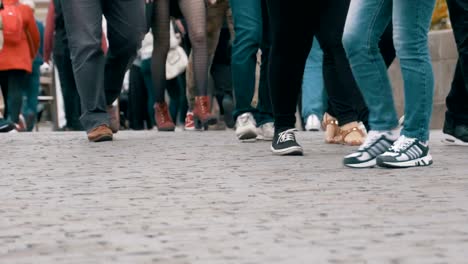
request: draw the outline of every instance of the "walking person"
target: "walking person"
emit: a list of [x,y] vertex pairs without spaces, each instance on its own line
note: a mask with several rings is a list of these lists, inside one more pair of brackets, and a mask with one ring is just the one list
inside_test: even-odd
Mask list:
[[468,146],[468,41],[468,26],[466,22],[468,19],[468,1],[464,0],[447,0],[447,5],[449,10],[451,23],[452,26],[459,55],[451,90],[446,100],[447,108],[446,116],[443,131],[445,136],[443,142],[449,145],[457,145]]
[[[267,78],[268,55],[270,51],[270,33],[267,8],[266,10],[266,0],[230,0],[233,18],[235,35],[232,50],[232,75],[235,100],[234,120],[236,120],[236,135],[239,140],[254,140],[257,138],[267,140],[272,140],[274,128],[271,100]],[[258,92],[258,100],[255,107],[251,105],[255,94],[256,77],[257,55],[260,48],[261,52],[260,78]]]
[[[344,158],[344,164],[349,167],[363,168],[377,165],[385,167],[404,167],[427,166],[433,163],[429,150],[428,142],[429,138],[429,127],[432,111],[434,80],[428,45],[428,34],[435,0],[353,0],[350,7],[343,37],[343,42],[356,80],[364,96],[370,111],[369,122],[371,130],[366,140],[357,151]],[[393,23],[393,37],[397,55],[400,61],[404,84],[405,100],[405,120],[401,134],[397,131],[398,119],[394,104],[391,85],[383,59],[378,50],[378,41],[389,23]]]
[[4,47],[0,52],[0,84],[4,98],[5,106],[5,117],[15,124],[19,124],[23,98],[22,96],[24,87],[28,86],[27,76],[32,73],[33,60],[36,56],[40,42],[40,37],[32,9],[26,5],[20,4],[18,0],[3,0],[1,3],[1,15],[3,22]]
[[[118,114],[112,105],[120,94],[125,73],[135,57],[145,31],[145,25],[144,0],[61,0],[61,4],[72,62],[77,89],[80,96],[82,115],[80,120],[87,133],[89,141],[95,142],[113,140],[113,133],[117,132],[119,128]],[[106,57],[101,47],[102,43],[102,18],[103,14],[107,21],[107,28],[109,47]]]
[[152,60],[153,83],[155,92],[155,117],[157,125],[159,131],[175,131],[175,124],[170,116],[168,106],[165,100],[166,84],[166,61],[170,43],[170,19],[171,13],[177,17],[184,16],[188,27],[187,31],[192,45],[193,53],[193,60],[195,87],[195,103],[193,111],[195,122],[202,126],[214,124],[218,121],[215,116],[211,114],[211,99],[208,95],[208,52],[206,30],[206,7],[204,1],[194,0],[180,0],[176,1],[170,0],[150,0],[146,2],[154,2],[153,23],[151,27],[154,35],[154,46]]
[[[218,61],[220,57],[227,57],[225,56],[220,56],[218,51],[219,43],[223,44],[221,37],[224,37],[221,33],[223,29],[223,25],[226,24],[232,39],[234,37],[234,33],[231,9],[230,10],[229,0],[217,0],[208,2],[206,22],[207,28],[208,66],[214,80],[216,97],[221,111],[227,119],[228,123],[232,123],[232,119],[233,101],[231,87],[231,77],[225,77],[217,78],[220,72],[225,72],[230,70],[230,62],[229,66],[223,67],[218,65],[212,68],[215,57]],[[187,87],[187,99],[189,107],[189,110],[186,115],[185,130],[191,131],[195,130],[195,125],[193,121],[193,110],[195,103],[195,83],[193,65],[193,51],[189,58],[189,62],[186,73]],[[218,90],[218,87],[225,87],[224,90],[229,90],[225,93]],[[227,109],[227,113],[223,113],[225,109]]]
[[308,1],[292,4],[277,0],[268,0],[273,41],[270,59],[270,68],[269,77],[275,120],[275,135],[271,149],[274,154],[283,155],[303,155],[303,149],[297,142],[294,134],[295,130],[295,117],[296,107],[306,60],[311,48],[313,37],[316,36],[324,53],[324,62],[323,70],[325,87],[327,91],[330,105],[328,111],[332,111],[337,119],[335,125],[340,124],[339,131],[340,140],[343,144],[354,145],[362,143],[365,137],[365,131],[359,123],[366,121],[367,107],[354,79],[341,41],[350,0],[334,0],[315,3]]

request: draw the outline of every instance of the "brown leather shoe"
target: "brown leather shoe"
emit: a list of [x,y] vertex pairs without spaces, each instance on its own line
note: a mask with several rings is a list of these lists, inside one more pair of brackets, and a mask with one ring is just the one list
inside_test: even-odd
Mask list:
[[88,138],[90,142],[95,142],[112,141],[113,137],[113,133],[111,129],[106,125],[101,125],[95,128],[91,131],[87,133]]
[[109,115],[110,119],[110,124],[109,128],[111,129],[114,134],[118,132],[120,128],[120,116],[118,107],[113,105],[111,105],[106,107],[106,110]]
[[213,125],[217,123],[217,119],[215,115],[211,114],[211,100],[209,96],[196,96],[195,99],[195,106],[193,112],[194,116],[195,124],[198,128],[203,128],[207,129],[209,125]]
[[154,109],[155,107],[155,117],[158,130],[159,131],[174,131],[175,129],[175,125],[170,116],[167,103],[163,102],[164,103],[156,103]]

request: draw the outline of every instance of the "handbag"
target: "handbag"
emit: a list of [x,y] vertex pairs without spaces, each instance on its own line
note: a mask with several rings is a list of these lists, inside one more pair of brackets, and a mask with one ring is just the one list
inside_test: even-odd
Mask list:
[[188,65],[188,57],[184,49],[180,45],[180,39],[175,32],[173,24],[171,22],[170,27],[170,32],[171,36],[170,37],[171,41],[170,49],[167,56],[166,65],[166,79],[169,80],[176,78],[179,75],[183,73],[186,69]]

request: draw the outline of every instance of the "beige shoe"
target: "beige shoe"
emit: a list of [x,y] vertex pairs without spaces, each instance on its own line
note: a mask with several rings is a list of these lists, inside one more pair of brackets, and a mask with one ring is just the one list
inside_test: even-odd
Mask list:
[[112,141],[113,139],[113,133],[111,129],[106,125],[101,125],[95,128],[91,131],[87,133],[88,139],[91,142],[95,142]]

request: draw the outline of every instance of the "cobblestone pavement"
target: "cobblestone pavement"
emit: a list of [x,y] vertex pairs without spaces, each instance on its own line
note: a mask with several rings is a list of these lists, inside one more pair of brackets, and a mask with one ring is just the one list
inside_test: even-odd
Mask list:
[[353,149],[348,147],[324,145],[320,133],[301,133],[297,136],[307,152],[305,157],[275,157],[269,153],[269,142],[238,143],[232,132],[182,132],[172,133],[142,132],[120,132],[113,143],[89,144],[82,133],[3,134],[0,138],[0,201],[0,263],[70,263],[74,264],[101,263],[129,263],[200,264],[223,263],[233,264],[262,263],[387,263],[391,264],[408,263],[468,263],[468,148],[442,146],[440,131],[433,134],[432,148],[435,164],[428,168],[395,170],[381,169],[350,170],[341,166],[341,158]]

